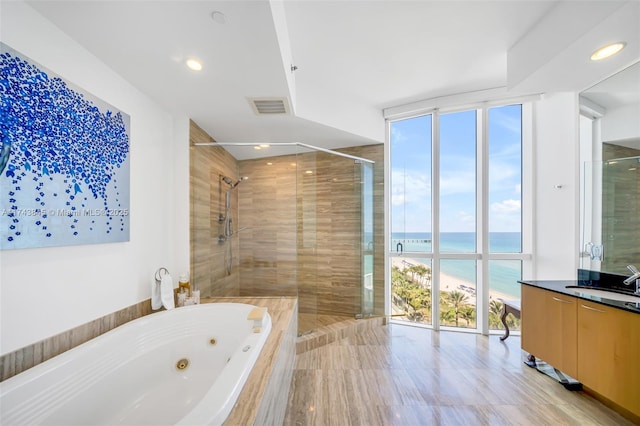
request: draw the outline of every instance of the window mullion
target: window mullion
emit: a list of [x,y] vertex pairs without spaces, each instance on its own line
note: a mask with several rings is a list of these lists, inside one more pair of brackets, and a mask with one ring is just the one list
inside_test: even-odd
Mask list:
[[488,109],[485,105],[482,109],[478,110],[478,153],[477,157],[478,177],[477,191],[478,219],[478,229],[477,233],[480,244],[479,250],[481,255],[480,266],[478,269],[477,299],[476,300],[477,320],[476,325],[485,336],[489,331],[488,311],[489,299],[489,270],[488,266],[489,240],[489,165]]
[[439,301],[440,289],[440,116],[439,111],[435,110],[432,116],[432,251],[433,255],[432,268],[432,283],[431,298],[432,320],[433,330],[440,330],[440,305]]
[[521,166],[522,170],[522,214],[521,218],[522,222],[522,253],[530,256],[529,261],[523,262],[522,273],[522,278],[535,279],[535,259],[532,255],[535,251],[536,243],[534,229],[535,217],[533,208],[536,202],[535,197],[535,181],[533,177],[533,171],[535,168],[536,158],[534,154],[533,143],[533,131],[534,109],[532,103],[526,103],[522,105],[522,162]]

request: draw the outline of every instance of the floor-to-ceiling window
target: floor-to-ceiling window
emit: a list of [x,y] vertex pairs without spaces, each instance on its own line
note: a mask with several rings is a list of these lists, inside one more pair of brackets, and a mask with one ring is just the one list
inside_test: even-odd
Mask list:
[[[523,213],[522,206],[529,190],[522,170],[530,170],[523,162],[523,150],[528,139],[525,135],[530,108],[518,104],[500,106],[441,111],[390,121],[389,151],[390,181],[390,249],[391,313],[394,319],[438,328],[455,327],[485,332],[503,328],[499,318],[503,299],[520,299],[520,288],[517,282],[521,277],[524,264],[530,263],[530,226],[522,224],[530,221],[530,215]],[[520,322],[509,316],[509,328],[517,330]]]

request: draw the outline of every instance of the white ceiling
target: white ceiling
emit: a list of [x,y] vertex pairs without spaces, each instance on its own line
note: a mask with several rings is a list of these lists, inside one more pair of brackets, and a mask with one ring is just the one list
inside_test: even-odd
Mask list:
[[[580,91],[640,58],[640,1],[405,1],[401,0],[283,1],[28,1],[29,4],[143,92],[172,113],[188,115],[219,142],[301,142],[330,149],[385,141],[384,109],[436,97],[492,89],[506,97],[552,90]],[[256,116],[248,101],[249,97],[288,97],[294,113],[283,116]],[[607,63],[593,64],[582,57],[616,37],[626,37],[627,49]],[[205,68],[197,74],[183,65],[187,57],[199,57]],[[211,18],[212,11],[223,12],[227,21],[222,25]],[[257,151],[245,150],[237,156],[247,158],[259,155]]]
[[606,110],[614,109],[640,103],[640,62],[639,62],[604,80],[582,92],[581,96],[590,100]]
[[[635,131],[625,130],[629,134],[640,135],[640,61],[625,69],[611,76],[582,92],[580,96],[581,107],[587,107],[587,114],[595,112],[610,118],[623,116],[624,126],[618,121],[614,121],[613,128],[635,128]],[[605,142],[640,150],[640,136],[625,139],[605,140]],[[611,134],[603,132],[603,138]],[[612,126],[605,121],[604,126]],[[616,137],[621,134],[615,133]]]

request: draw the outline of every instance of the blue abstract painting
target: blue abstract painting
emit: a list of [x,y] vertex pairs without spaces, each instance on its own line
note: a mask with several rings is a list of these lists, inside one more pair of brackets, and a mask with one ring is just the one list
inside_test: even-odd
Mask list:
[[129,241],[129,192],[129,145],[130,123],[129,116],[61,78],[49,70],[0,42],[0,250],[26,248]]

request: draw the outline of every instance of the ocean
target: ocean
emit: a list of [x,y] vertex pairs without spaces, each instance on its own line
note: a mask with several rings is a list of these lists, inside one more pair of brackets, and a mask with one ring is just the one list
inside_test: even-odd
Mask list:
[[[520,286],[517,282],[521,277],[521,260],[491,260],[489,264],[489,271],[490,289],[503,293],[516,299],[520,299]],[[431,252],[431,233],[392,233],[391,251],[397,252],[402,246],[403,252]],[[459,233],[440,233],[440,244],[442,253],[475,253],[476,240],[475,233],[457,232]],[[440,265],[442,273],[472,283],[476,283],[476,261],[471,260],[443,259]],[[489,248],[491,253],[521,253],[521,234],[516,232],[496,232],[489,234]]]

